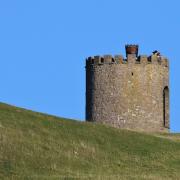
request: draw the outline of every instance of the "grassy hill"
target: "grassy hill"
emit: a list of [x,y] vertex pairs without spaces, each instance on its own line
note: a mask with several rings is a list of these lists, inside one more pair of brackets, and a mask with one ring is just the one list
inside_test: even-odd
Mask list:
[[76,179],[151,179],[180,179],[180,134],[155,134],[151,135],[143,133],[117,129],[98,124],[69,120],[30,111],[14,107],[4,104],[0,104],[0,179]]

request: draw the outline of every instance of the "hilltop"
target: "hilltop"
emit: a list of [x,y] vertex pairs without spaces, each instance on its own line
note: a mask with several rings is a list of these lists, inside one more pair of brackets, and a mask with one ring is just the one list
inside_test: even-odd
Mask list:
[[180,134],[147,134],[145,133],[118,129],[99,124],[83,122],[56,117],[19,108],[0,103],[0,179],[139,179],[180,179]]

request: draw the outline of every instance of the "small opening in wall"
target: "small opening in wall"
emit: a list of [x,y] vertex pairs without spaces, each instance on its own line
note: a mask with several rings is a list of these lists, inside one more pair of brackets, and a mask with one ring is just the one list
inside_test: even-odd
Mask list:
[[133,71],[132,74],[131,72],[132,76],[134,75]]
[[151,63],[152,62],[151,57],[150,55],[148,58],[148,62]]
[[101,63],[104,63],[104,58],[101,58]]

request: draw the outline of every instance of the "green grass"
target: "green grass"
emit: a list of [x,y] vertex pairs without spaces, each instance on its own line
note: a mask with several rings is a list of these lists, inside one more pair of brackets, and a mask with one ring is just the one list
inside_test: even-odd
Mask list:
[[60,118],[30,111],[0,103],[0,179],[57,179],[96,179],[135,179],[139,180],[144,179],[180,179],[180,134],[149,134],[132,131],[117,129],[98,124],[77,121]]

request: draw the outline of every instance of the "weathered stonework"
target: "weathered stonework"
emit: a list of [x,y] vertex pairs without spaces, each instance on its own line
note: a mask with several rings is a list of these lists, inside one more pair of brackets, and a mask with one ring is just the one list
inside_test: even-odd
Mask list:
[[169,68],[168,61],[165,57],[154,55],[148,57],[143,55],[138,57],[134,54],[127,54],[127,58],[125,59],[120,55],[113,57],[109,55],[101,57],[100,56],[90,57],[86,60],[86,120],[105,123],[115,127],[139,130],[169,132]]

